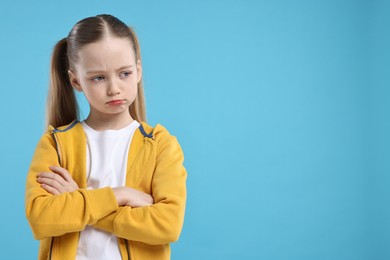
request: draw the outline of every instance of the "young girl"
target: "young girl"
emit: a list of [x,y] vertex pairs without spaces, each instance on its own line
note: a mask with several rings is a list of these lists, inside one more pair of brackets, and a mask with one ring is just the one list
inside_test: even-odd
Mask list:
[[[115,17],[108,15],[100,15],[81,20],[73,27],[68,36],[57,43],[52,56],[50,89],[48,99],[48,130],[39,141],[28,172],[26,188],[26,215],[35,238],[40,240],[39,259],[170,259],[170,243],[177,240],[181,231],[184,217],[186,197],[186,171],[183,165],[183,152],[177,140],[159,123],[153,128],[146,123],[142,76],[142,68],[139,43],[134,31]],[[83,92],[90,105],[90,113],[84,121],[79,122],[78,110],[74,90]]]

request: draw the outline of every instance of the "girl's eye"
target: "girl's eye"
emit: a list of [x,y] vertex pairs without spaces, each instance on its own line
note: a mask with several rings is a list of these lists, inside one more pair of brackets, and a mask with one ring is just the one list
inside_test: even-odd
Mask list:
[[133,73],[129,71],[125,71],[127,72],[122,72],[120,75],[121,78],[125,78],[131,75]]
[[104,76],[97,76],[95,77],[94,77],[90,80],[98,82],[104,79]]

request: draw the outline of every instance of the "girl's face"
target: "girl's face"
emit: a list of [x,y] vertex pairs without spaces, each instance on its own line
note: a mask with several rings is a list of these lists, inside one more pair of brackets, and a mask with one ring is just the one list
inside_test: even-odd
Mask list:
[[137,95],[137,83],[141,80],[142,74],[141,60],[135,61],[135,55],[131,43],[127,39],[108,36],[103,39],[95,43],[88,44],[81,49],[78,54],[79,59],[73,70],[69,71],[70,80],[75,90],[83,92],[90,105],[90,115],[97,117],[117,116],[121,115],[125,116],[129,115],[129,107],[133,102]]

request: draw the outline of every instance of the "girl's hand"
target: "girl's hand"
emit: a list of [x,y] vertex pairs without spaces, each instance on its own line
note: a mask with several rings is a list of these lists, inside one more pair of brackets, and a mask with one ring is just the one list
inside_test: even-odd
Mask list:
[[153,197],[149,194],[143,192],[132,188],[126,187],[120,186],[122,187],[117,187],[113,188],[113,190],[119,206],[124,206],[139,207],[148,206],[152,205],[154,201]]
[[50,193],[54,195],[61,194],[65,192],[72,192],[79,189],[77,184],[72,178],[68,171],[64,168],[57,166],[50,166],[49,169],[53,172],[42,172],[37,175],[37,182],[41,184],[41,187]]

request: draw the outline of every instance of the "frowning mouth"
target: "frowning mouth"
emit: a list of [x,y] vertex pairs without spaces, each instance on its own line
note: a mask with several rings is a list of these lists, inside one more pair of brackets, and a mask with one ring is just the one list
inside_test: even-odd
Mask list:
[[105,104],[112,105],[120,105],[125,103],[125,100],[113,100],[108,102]]

